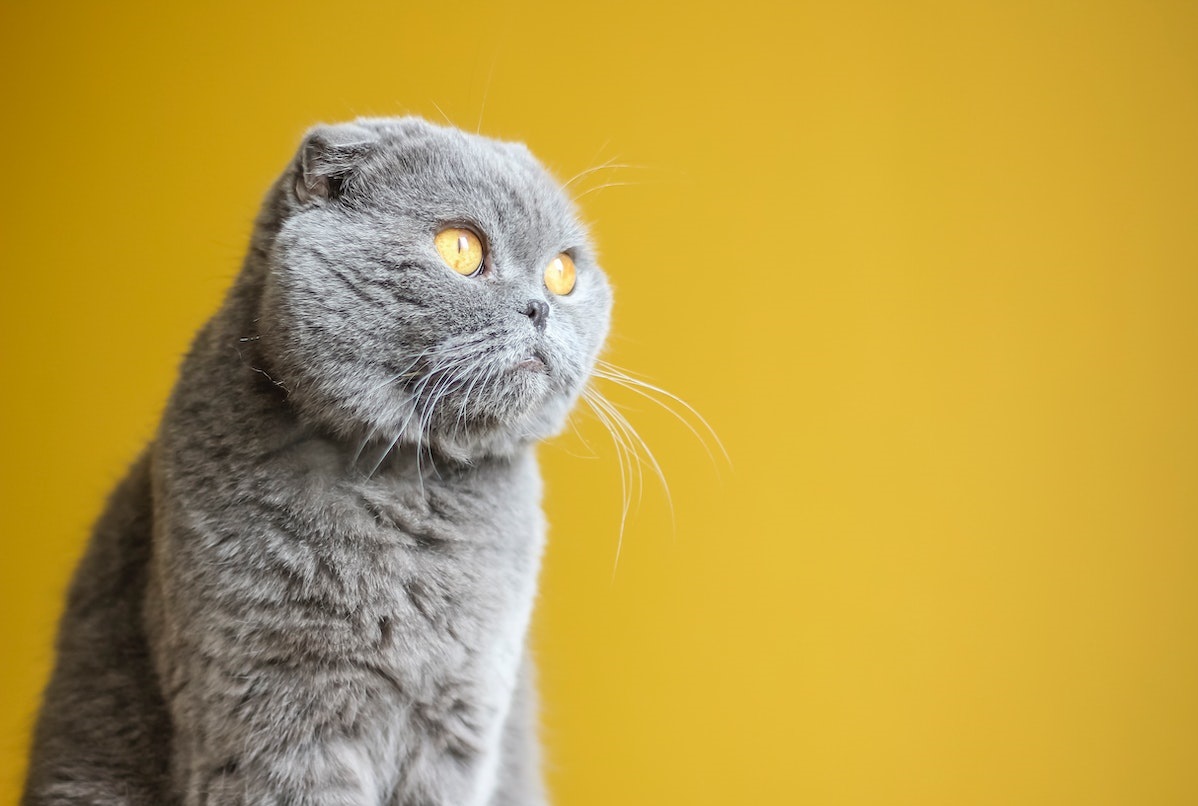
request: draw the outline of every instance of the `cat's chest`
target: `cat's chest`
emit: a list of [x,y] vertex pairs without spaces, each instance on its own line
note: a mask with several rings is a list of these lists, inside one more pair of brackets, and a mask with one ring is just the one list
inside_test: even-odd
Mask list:
[[[328,647],[413,674],[434,676],[448,666],[473,667],[513,675],[534,598],[544,533],[537,491],[508,477],[475,479],[427,480],[421,485],[399,484],[383,479],[340,484],[326,495],[317,518],[328,536],[316,544],[313,570],[299,579],[317,599],[325,600],[345,617],[347,632]],[[478,484],[492,485],[480,493]]]

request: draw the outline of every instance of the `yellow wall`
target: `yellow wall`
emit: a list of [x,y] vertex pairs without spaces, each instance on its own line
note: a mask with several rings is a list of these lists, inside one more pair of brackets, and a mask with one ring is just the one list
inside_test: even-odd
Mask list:
[[258,200],[309,122],[409,111],[525,141],[563,177],[610,158],[639,167],[590,175],[581,187],[624,181],[581,200],[619,294],[610,358],[683,395],[708,417],[727,445],[734,466],[713,465],[687,430],[644,405],[629,412],[659,456],[674,491],[675,533],[659,486],[648,483],[613,577],[621,495],[615,454],[592,420],[579,419],[596,461],[575,436],[544,449],[553,535],[537,617],[552,785],[560,804],[1185,804],[1198,803],[1198,9],[1169,2],[877,2],[677,4],[477,3],[239,3],[4,3],[1,24],[2,447],[0,799],[13,800],[62,589],[103,496],[152,432],[181,353],[236,271]]

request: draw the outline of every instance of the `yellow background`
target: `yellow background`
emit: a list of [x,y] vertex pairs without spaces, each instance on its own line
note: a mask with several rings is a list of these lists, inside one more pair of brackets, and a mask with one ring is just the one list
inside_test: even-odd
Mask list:
[[5,3],[0,28],[2,253],[3,637],[0,798],[14,800],[63,587],[105,494],[151,434],[181,354],[236,272],[259,199],[311,121],[413,112],[526,142],[563,178],[609,158],[638,167],[592,173],[577,188],[624,181],[580,200],[619,295],[609,358],[686,397],[712,422],[733,463],[711,462],[692,435],[665,415],[614,391],[661,460],[674,493],[675,531],[660,487],[648,482],[613,577],[621,495],[615,453],[594,421],[543,450],[552,533],[537,621],[551,785],[560,804],[1198,804],[1198,8],[1186,2],[924,2],[546,3]]

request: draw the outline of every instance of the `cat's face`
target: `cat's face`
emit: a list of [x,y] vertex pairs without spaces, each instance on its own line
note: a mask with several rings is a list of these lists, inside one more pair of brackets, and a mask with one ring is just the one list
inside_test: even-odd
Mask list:
[[369,119],[311,130],[279,187],[284,217],[272,247],[260,321],[262,348],[275,377],[303,417],[346,438],[429,446],[456,458],[505,453],[559,431],[589,375],[608,328],[611,292],[568,196],[522,145],[501,142],[408,118]]

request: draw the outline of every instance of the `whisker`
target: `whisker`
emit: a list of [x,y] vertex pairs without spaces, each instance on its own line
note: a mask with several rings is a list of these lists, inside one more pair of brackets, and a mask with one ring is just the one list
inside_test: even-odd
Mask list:
[[483,97],[480,106],[476,128],[476,134],[480,134],[487,100],[495,68],[498,58],[498,49],[496,49],[489,69],[487,78],[484,87]]
[[563,190],[568,189],[572,184],[580,179],[598,171],[608,169],[622,169],[641,168],[645,166],[626,163],[618,163],[614,161],[619,157],[613,157],[600,164],[587,168],[577,173],[561,185]]
[[[421,396],[425,388],[434,377],[431,373],[421,378],[410,393],[411,409],[385,449],[378,458],[367,474],[366,478],[371,478],[389,454],[395,447],[406,432],[413,416],[419,411]],[[419,456],[420,435],[417,431],[417,451]]]
[[446,121],[450,127],[458,128],[444,111],[435,101],[430,99],[430,103],[433,105]]
[[620,437],[612,426],[607,416],[596,404],[593,399],[593,391],[584,388],[583,399],[608,431],[617,453],[621,481],[622,503],[621,515],[616,552],[614,560],[612,573],[614,578],[621,554],[628,513],[630,508],[630,491],[627,472],[625,468],[625,449]]
[[[582,398],[608,432],[615,446],[620,474],[623,503],[613,576],[618,565],[635,486],[638,505],[643,495],[644,475],[640,467],[645,464],[652,469],[662,487],[668,505],[672,531],[676,531],[676,517],[671,491],[662,467],[648,443],[624,415],[619,406],[608,399],[589,383],[582,391]],[[610,362],[597,360],[590,374],[596,381],[609,381],[656,404],[684,425],[704,448],[712,462],[717,463],[707,439],[713,439],[725,461],[731,464],[727,450],[709,422],[688,402],[654,384],[630,374]],[[691,417],[702,427],[702,432],[691,422]]]
[[376,473],[387,457],[394,448],[402,435],[403,431],[399,430],[386,447],[380,454],[366,475],[366,479],[370,479]]
[[633,445],[638,445],[644,450],[644,457],[648,462],[661,484],[666,497],[671,517],[672,528],[676,528],[674,524],[674,511],[672,494],[664,473],[656,457],[646,441],[619,410],[617,406],[604,398],[600,395],[612,415],[625,432],[633,441]]
[[643,184],[639,182],[617,181],[612,181],[588,189],[571,198],[576,203],[586,196],[597,191],[607,188],[619,186],[629,186]]
[[636,501],[638,508],[643,498],[644,485],[643,480],[643,475],[640,471],[640,464],[642,460],[637,449],[637,444],[630,432],[627,421],[603,395],[596,390],[591,391],[594,404],[603,410],[612,429],[620,434],[622,443],[626,446],[630,460],[635,459],[636,465],[635,470],[630,477],[636,482]]
[[653,393],[659,394],[680,405],[698,421],[715,442],[726,462],[731,466],[732,462],[728,452],[714,429],[702,415],[690,404],[678,396],[656,385],[631,375],[619,367],[603,360],[598,360],[593,375],[613,382],[659,405],[686,426],[704,447],[714,463],[714,459],[705,439],[689,421],[667,404],[653,396]]
[[493,367],[484,374],[480,371],[488,364],[484,357],[480,356],[470,367],[468,371],[462,374],[474,375],[468,386],[462,398],[458,403],[458,417],[455,423],[455,435],[465,426],[470,396],[480,381],[487,382],[494,371]]
[[590,455],[582,456],[578,455],[568,450],[566,452],[571,456],[582,459],[597,459],[598,455],[579,428],[576,419],[576,411],[571,411],[567,416],[567,424],[575,436],[584,446]]
[[420,377],[422,373],[414,372],[422,360],[459,352],[485,342],[486,338],[481,335],[476,335],[461,342],[455,342],[451,340],[426,348],[413,356],[403,356],[410,362],[397,373],[376,386],[366,391],[372,393],[401,379]]
[[350,460],[350,468],[355,468],[367,444],[372,441],[377,431],[373,426],[363,439],[362,439]]

